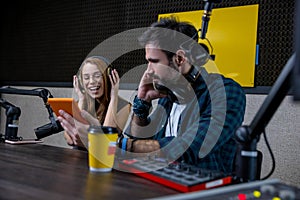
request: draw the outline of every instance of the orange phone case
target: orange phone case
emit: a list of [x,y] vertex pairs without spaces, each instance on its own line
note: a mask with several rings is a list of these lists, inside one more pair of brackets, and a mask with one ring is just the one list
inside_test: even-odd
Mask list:
[[48,98],[48,102],[56,115],[56,116],[60,116],[59,112],[57,111],[62,110],[63,110],[68,113],[80,122],[86,124],[90,124],[81,116],[80,111],[80,110],[77,104],[73,98]]

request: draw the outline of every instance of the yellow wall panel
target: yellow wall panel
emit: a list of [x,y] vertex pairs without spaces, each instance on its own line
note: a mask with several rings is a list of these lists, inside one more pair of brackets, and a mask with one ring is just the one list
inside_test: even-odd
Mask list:
[[[225,76],[232,78],[244,87],[253,87],[254,85],[255,64],[256,58],[257,25],[258,19],[258,5],[249,5],[244,6],[221,8],[216,8],[212,10],[212,14],[210,19],[206,36],[210,42],[213,48],[213,52],[209,52],[216,55],[216,58],[214,62],[208,62],[205,66],[209,72],[219,72]],[[186,21],[192,23],[197,29],[201,29],[203,10],[195,11],[163,14],[159,14],[158,18],[171,16],[175,16],[181,21]],[[199,43],[203,43],[211,49],[207,41],[200,39]]]

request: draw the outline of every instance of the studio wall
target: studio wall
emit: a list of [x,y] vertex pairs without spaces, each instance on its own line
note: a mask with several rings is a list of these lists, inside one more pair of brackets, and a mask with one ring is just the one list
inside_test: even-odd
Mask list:
[[[76,73],[82,61],[92,49],[100,43],[116,34],[132,29],[148,26],[158,18],[158,14],[202,10],[204,5],[200,0],[191,1],[183,0],[174,1],[170,0],[156,0],[152,1],[128,0],[123,1],[111,0],[84,0],[80,1],[62,0],[32,0],[28,1],[15,0],[6,1],[0,9],[1,24],[0,69],[0,85],[15,84],[27,85],[72,86],[72,75]],[[294,9],[295,0],[282,1],[278,0],[247,0],[243,1],[233,0],[223,0],[222,2],[214,5],[215,8],[221,8],[259,4],[257,35],[257,42],[259,46],[259,54],[258,63],[255,67],[255,86],[272,86],[293,51]],[[143,49],[137,49],[136,51],[128,52],[113,61],[121,76],[131,69],[145,63]],[[130,83],[138,78],[133,74],[126,81]],[[116,46],[110,50],[123,47]]]

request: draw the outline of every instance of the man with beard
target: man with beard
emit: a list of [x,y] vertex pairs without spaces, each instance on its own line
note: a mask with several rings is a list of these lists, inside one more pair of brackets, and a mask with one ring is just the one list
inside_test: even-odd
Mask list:
[[[185,22],[179,22],[173,18],[163,18],[152,24],[139,39],[140,43],[145,47],[145,57],[148,62],[147,69],[144,73],[133,103],[133,115],[123,137],[119,138],[118,143],[120,148],[135,155],[148,155],[153,154],[163,156],[170,161],[178,161],[204,168],[226,172],[231,172],[236,149],[236,144],[233,137],[235,131],[242,123],[244,118],[246,99],[242,87],[233,80],[216,73],[208,73],[203,66],[207,61],[209,57],[206,51],[202,49],[198,43],[198,30],[190,24]],[[152,109],[152,100],[158,100],[157,106]]]

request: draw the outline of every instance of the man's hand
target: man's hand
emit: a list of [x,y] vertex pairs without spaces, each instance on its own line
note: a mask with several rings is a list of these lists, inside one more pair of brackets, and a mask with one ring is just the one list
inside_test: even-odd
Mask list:
[[154,89],[153,84],[153,78],[155,75],[148,70],[147,69],[144,73],[139,85],[137,97],[145,101],[150,102],[155,99],[160,98],[166,97],[166,94],[160,93],[160,91]]

